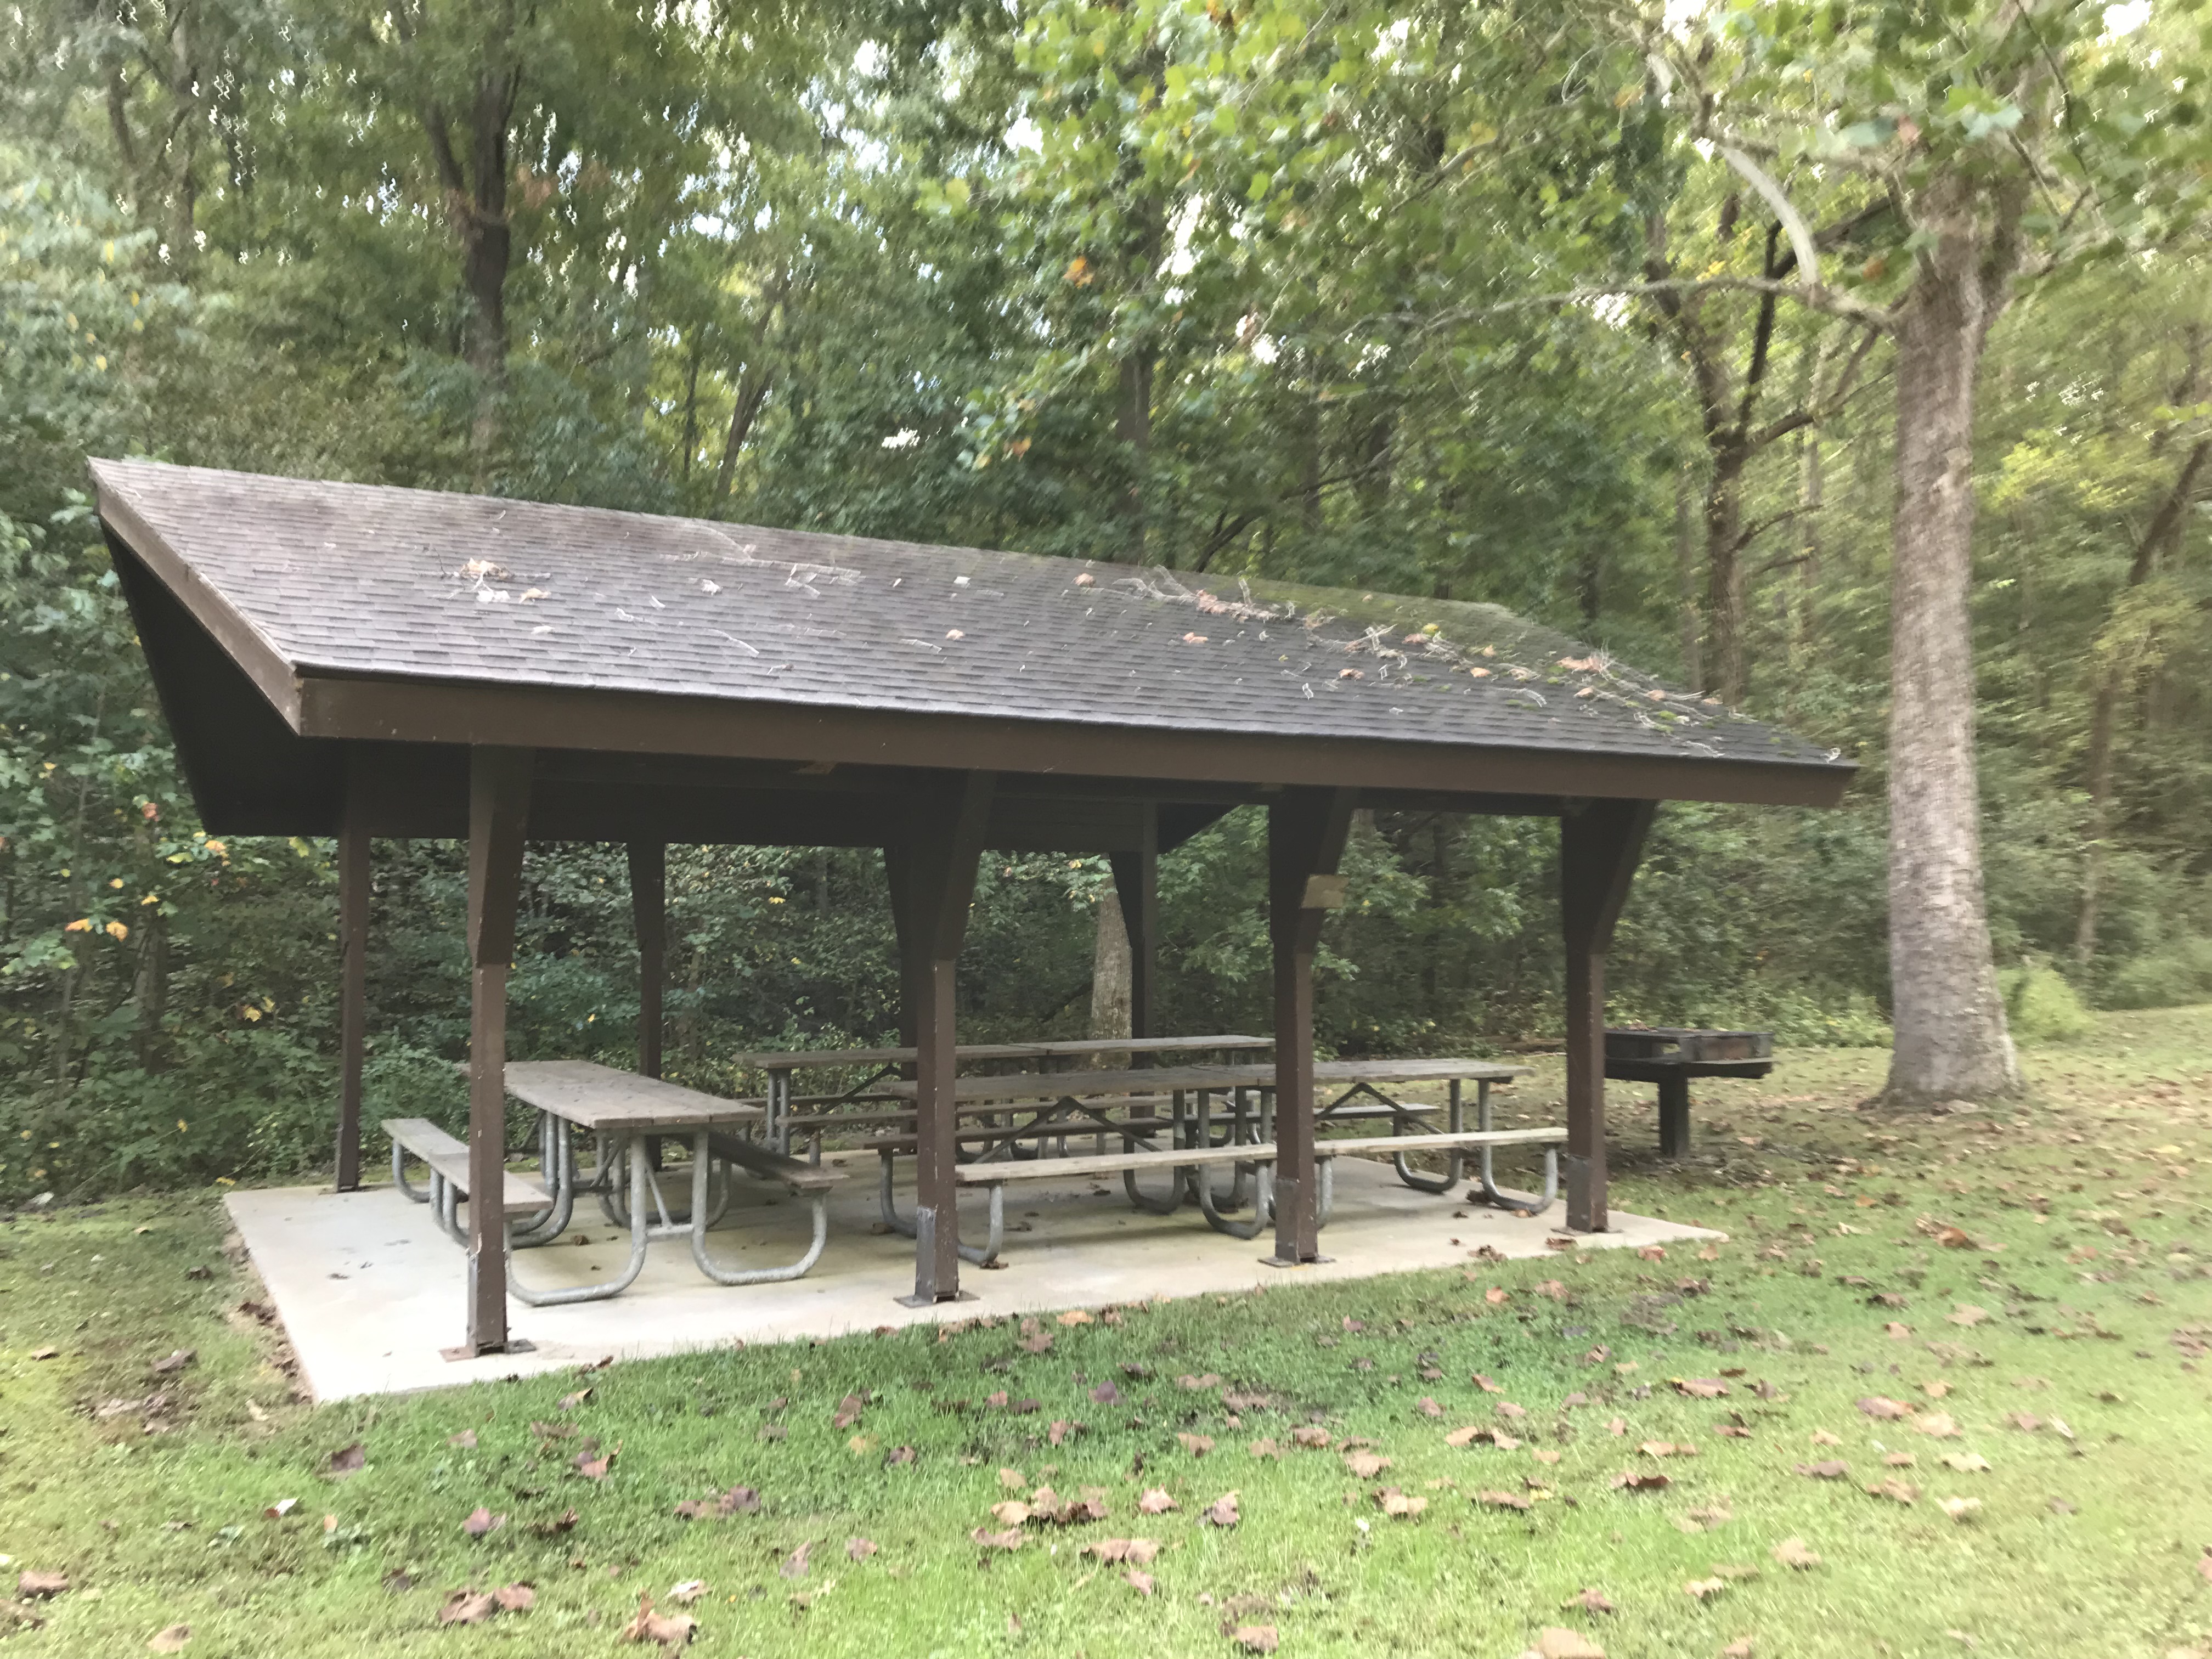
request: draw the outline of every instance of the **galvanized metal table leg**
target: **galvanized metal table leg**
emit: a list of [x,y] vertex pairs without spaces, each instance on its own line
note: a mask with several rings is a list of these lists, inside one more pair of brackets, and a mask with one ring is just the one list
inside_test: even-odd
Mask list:
[[[962,1259],[974,1265],[988,1266],[994,1262],[1002,1245],[1004,1231],[1003,1182],[990,1182],[987,1241],[981,1248],[962,1243],[956,1246]],[[879,1192],[880,1212],[884,1224],[902,1237],[912,1238],[915,1236],[915,1223],[896,1212],[893,1190],[893,1160],[896,1155],[887,1148],[879,1148],[881,1178]]]
[[1247,1219],[1234,1222],[1223,1216],[1217,1208],[1210,1179],[1200,1170],[1196,1188],[1198,1205],[1207,1223],[1218,1231],[1244,1241],[1258,1237],[1270,1224],[1272,1189],[1272,1164],[1255,1164],[1254,1167],[1257,1198]]
[[[1447,1170],[1441,1177],[1414,1172],[1407,1164],[1406,1153],[1394,1153],[1393,1163],[1401,1181],[1413,1189],[1434,1194],[1445,1194],[1454,1189],[1463,1176],[1464,1155],[1456,1146],[1447,1152]],[[1455,1078],[1449,1082],[1449,1121],[1450,1131],[1456,1133],[1463,1127],[1462,1081]],[[1405,1114],[1394,1109],[1392,1120],[1394,1136],[1402,1132]],[[1486,1090],[1486,1085],[1478,1080],[1478,1088]]]
[[429,1203],[436,1184],[434,1172],[429,1188],[419,1190],[409,1183],[404,1174],[404,1164],[407,1156],[406,1149],[397,1139],[392,1142],[392,1176],[395,1187],[416,1203]]
[[[694,1220],[690,1235],[694,1261],[702,1273],[718,1284],[734,1286],[795,1279],[804,1275],[818,1260],[827,1242],[826,1195],[818,1192],[810,1195],[812,1216],[812,1238],[808,1249],[795,1263],[769,1268],[727,1270],[714,1266],[706,1253],[706,1233],[710,1224],[700,1218],[708,1215],[711,1158],[708,1133],[702,1130],[695,1136],[691,1208]],[[724,1182],[726,1204],[727,1181],[726,1171]]]
[[593,1285],[536,1291],[520,1280],[511,1270],[512,1245],[508,1249],[510,1259],[507,1287],[516,1298],[531,1306],[557,1306],[609,1297],[619,1293],[635,1281],[645,1262],[649,1231],[646,1219],[648,1160],[641,1147],[624,1137],[625,1161],[629,1174],[631,1246],[629,1261],[613,1278]]
[[[1486,1145],[1479,1148],[1478,1198],[1492,1205],[1538,1215],[1548,1209],[1557,1198],[1559,1181],[1557,1146],[1547,1146],[1545,1150],[1545,1187],[1540,1199],[1503,1191],[1495,1185],[1492,1163],[1494,1148]],[[1490,1090],[1487,1081],[1478,1081],[1478,1129],[1486,1132],[1492,1128]]]

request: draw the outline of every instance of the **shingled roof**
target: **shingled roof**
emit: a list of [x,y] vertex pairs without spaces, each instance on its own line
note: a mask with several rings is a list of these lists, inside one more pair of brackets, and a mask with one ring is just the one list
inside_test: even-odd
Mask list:
[[[301,736],[586,747],[1190,777],[1190,764],[1156,767],[1133,739],[1277,754],[1225,773],[1249,782],[1381,781],[1375,757],[1402,757],[1396,787],[1526,787],[1525,778],[1486,787],[1452,759],[1573,756],[1593,763],[1579,793],[1832,801],[1851,770],[1832,752],[1662,684],[1572,641],[1485,606],[1446,627],[1386,629],[1344,615],[1155,569],[360,484],[287,479],[136,461],[97,461],[92,466],[110,538],[250,678],[289,729]],[[793,749],[792,720],[875,720],[872,753]],[[950,733],[1057,738],[963,761]],[[900,754],[896,732],[931,731],[930,756]],[[608,715],[634,709],[637,730],[612,742]],[[1352,776],[1334,777],[1328,755],[1365,757]],[[156,597],[143,580],[126,583],[142,610]]]

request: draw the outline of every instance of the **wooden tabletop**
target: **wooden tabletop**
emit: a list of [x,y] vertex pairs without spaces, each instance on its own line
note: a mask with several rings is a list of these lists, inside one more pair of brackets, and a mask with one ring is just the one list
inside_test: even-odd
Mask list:
[[675,1133],[758,1121],[765,1115],[761,1104],[714,1096],[632,1073],[581,1060],[511,1062],[505,1067],[505,1088],[516,1098],[586,1130]]
[[[1273,1086],[1277,1073],[1272,1064],[1158,1067],[1109,1072],[1027,1073],[955,1079],[955,1100],[961,1103],[1058,1098],[1063,1096],[1108,1095]],[[1321,1062],[1314,1067],[1316,1084],[1346,1085],[1358,1083],[1407,1083],[1452,1080],[1502,1081],[1528,1074],[1531,1068],[1462,1058]],[[884,1081],[879,1090],[884,1097],[912,1099],[916,1085],[903,1079]]]
[[[1045,1059],[1103,1052],[1152,1053],[1264,1048],[1273,1047],[1273,1039],[1231,1034],[1193,1036],[1061,1040],[1019,1044],[956,1045],[956,1058],[960,1061]],[[771,1070],[902,1063],[916,1060],[917,1051],[911,1047],[742,1054],[732,1057],[739,1066]]]

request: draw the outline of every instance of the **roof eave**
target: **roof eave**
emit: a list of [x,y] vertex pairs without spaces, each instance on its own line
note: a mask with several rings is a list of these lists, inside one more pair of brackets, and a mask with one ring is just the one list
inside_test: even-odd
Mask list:
[[1203,732],[1004,717],[860,709],[754,700],[432,679],[307,673],[299,676],[296,730],[313,738],[720,757],[762,760],[1186,780],[1260,786],[1304,784],[1460,794],[1618,798],[1823,806],[1838,805],[1857,769],[1847,763],[1638,756],[1602,751]]

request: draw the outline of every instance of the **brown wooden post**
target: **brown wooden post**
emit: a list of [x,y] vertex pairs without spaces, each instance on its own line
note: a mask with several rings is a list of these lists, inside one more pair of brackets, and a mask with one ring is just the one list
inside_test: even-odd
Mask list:
[[503,1192],[505,1140],[504,1073],[507,981],[512,962],[533,757],[530,750],[478,746],[471,750],[470,834],[468,932],[472,970],[469,1146],[468,1338],[461,1348],[448,1352],[466,1357],[515,1349],[507,1330]]
[[[1130,1035],[1133,1039],[1157,1036],[1155,1006],[1158,932],[1158,808],[1149,801],[1144,805],[1142,839],[1139,848],[1109,854],[1119,905],[1129,941],[1131,965]],[[1146,1065],[1151,1056],[1139,1052],[1130,1058],[1136,1066]]]
[[903,995],[915,1030],[916,1105],[915,1290],[902,1302],[915,1307],[959,1297],[956,1115],[956,969],[967,922],[995,779],[990,772],[962,773],[936,797],[918,803],[908,836],[890,857],[895,911],[900,918]]
[[337,1138],[335,1188],[339,1193],[358,1190],[361,1185],[362,1123],[366,1036],[366,953],[372,868],[367,822],[367,793],[363,768],[350,758],[347,766],[337,853],[340,959],[340,1095]]
[[1605,960],[1656,807],[1654,801],[1594,800],[1569,810],[1561,818],[1561,913],[1565,948],[1567,1226],[1578,1231],[1607,1231],[1607,1175],[1604,1087]]
[[663,1066],[663,1010],[666,932],[665,844],[657,842],[630,842],[627,849],[634,927],[639,951],[640,1000],[637,1039],[637,1068],[642,1076],[660,1078]]
[[1337,873],[1357,798],[1354,790],[1303,787],[1287,789],[1270,805],[1268,822],[1270,933],[1273,947],[1276,1160],[1274,1179],[1276,1241],[1269,1265],[1291,1266],[1326,1260],[1319,1255],[1313,1048],[1313,966],[1322,921],[1343,901],[1344,880]]

